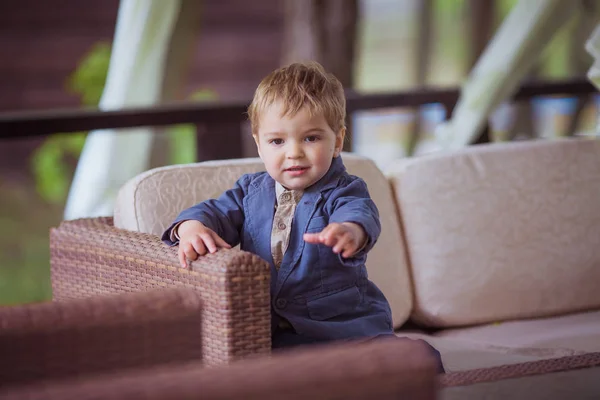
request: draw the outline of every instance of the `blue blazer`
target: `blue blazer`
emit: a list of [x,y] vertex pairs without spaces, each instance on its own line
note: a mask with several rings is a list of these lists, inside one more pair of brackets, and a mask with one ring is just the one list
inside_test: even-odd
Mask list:
[[[390,305],[381,291],[369,280],[365,264],[367,253],[376,242],[381,230],[378,211],[368,192],[366,184],[363,180],[347,173],[341,157],[337,157],[324,177],[305,191],[295,211],[288,248],[278,272],[275,268],[271,253],[271,230],[276,202],[275,181],[265,172],[243,175],[232,188],[216,199],[208,200],[182,211],[171,226],[163,233],[162,240],[169,245],[179,244],[170,240],[170,231],[177,222],[190,219],[197,220],[214,231],[232,246],[240,244],[241,249],[256,254],[271,264],[272,328],[276,327],[282,317],[288,320],[298,334],[318,340],[331,340],[366,337],[393,333]],[[303,233],[320,231],[333,222],[354,222],[363,227],[368,237],[366,246],[353,257],[346,259],[334,253],[330,247],[306,243],[303,239]]]

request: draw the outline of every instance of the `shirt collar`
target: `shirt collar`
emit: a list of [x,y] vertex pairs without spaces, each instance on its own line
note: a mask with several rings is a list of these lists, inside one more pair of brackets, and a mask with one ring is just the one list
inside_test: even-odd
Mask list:
[[278,182],[275,183],[276,197],[279,202],[279,197],[286,189]]
[[278,206],[280,203],[280,199],[282,194],[287,191],[292,193],[292,198],[296,204],[298,203],[303,194],[303,190],[288,190],[283,187],[280,183],[276,181],[275,183],[276,199]]

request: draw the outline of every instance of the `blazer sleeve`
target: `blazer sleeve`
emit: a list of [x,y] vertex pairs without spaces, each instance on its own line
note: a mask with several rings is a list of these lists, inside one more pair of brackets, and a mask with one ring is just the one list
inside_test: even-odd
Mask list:
[[378,210],[375,204],[371,198],[366,184],[362,179],[358,178],[336,188],[332,194],[333,201],[329,219],[329,223],[337,223],[350,222],[355,223],[362,227],[367,237],[366,242],[360,251],[356,253],[353,257],[346,259],[339,255],[340,259],[343,264],[349,266],[356,266],[363,265],[366,260],[366,255],[374,246],[381,232],[381,227]]
[[250,175],[245,175],[235,183],[233,188],[228,190],[216,199],[207,200],[182,211],[168,228],[164,231],[161,240],[170,246],[179,245],[179,240],[176,236],[172,234],[172,230],[179,224],[187,220],[195,220],[200,222],[220,236],[224,240],[233,247],[237,245],[240,241],[240,234],[245,218],[244,214],[243,199],[247,193],[250,180]]

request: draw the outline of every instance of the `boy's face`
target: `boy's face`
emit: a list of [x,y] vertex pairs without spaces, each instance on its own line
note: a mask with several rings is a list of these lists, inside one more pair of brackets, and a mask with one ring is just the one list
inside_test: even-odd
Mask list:
[[345,128],[336,133],[332,130],[322,115],[310,116],[309,112],[303,108],[294,117],[282,116],[282,105],[276,101],[264,111],[260,117],[258,129],[254,136],[258,149],[259,154],[270,176],[286,188],[292,190],[302,190],[314,184],[326,174],[330,167],[333,157],[338,157],[342,149]]

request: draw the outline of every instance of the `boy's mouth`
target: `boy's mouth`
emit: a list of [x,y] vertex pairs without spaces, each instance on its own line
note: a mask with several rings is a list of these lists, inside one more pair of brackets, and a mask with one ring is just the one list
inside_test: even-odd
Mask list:
[[293,175],[299,175],[303,173],[309,169],[309,167],[303,166],[293,166],[295,167],[286,168],[284,171],[289,173]]
[[308,169],[308,167],[302,166],[293,166],[295,167],[291,167],[284,170],[287,171],[299,171],[303,170]]

